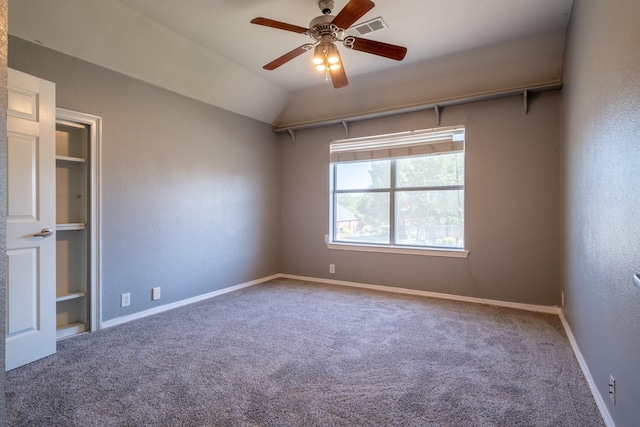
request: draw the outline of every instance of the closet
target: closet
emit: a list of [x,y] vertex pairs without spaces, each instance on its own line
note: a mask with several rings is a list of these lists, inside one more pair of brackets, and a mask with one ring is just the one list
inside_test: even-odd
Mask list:
[[98,328],[98,238],[99,234],[98,195],[98,146],[100,134],[100,117],[58,108],[56,114],[56,318],[57,340]]

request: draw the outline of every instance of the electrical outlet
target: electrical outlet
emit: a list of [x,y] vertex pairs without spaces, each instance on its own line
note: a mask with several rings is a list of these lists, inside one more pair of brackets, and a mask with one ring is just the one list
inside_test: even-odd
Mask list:
[[615,406],[616,403],[616,382],[614,377],[610,374],[609,381],[609,394],[612,401]]
[[160,299],[161,293],[161,288],[159,287],[155,287],[157,288],[152,288],[152,300],[156,300]]
[[121,307],[125,307],[130,305],[130,293],[125,293],[121,294]]
[[329,270],[330,274],[335,274],[335,265],[333,264],[329,264]]

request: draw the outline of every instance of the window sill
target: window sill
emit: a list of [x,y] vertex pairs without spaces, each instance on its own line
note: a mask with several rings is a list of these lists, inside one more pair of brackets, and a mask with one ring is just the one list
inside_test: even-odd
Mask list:
[[461,258],[467,258],[469,253],[470,252],[462,249],[440,249],[428,248],[410,247],[398,246],[376,245],[345,243],[332,242],[327,244],[328,249],[352,251],[387,253],[431,256]]

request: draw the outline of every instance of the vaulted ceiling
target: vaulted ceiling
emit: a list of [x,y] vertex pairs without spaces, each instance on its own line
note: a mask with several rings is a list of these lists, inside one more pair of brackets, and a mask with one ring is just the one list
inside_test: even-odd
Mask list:
[[[292,124],[510,88],[561,81],[565,35],[573,0],[374,0],[377,5],[356,23],[382,17],[389,27],[360,37],[406,46],[409,52],[401,62],[339,47],[350,85],[337,90],[311,65],[311,53],[305,53],[273,71],[263,70],[262,65],[311,40],[308,36],[252,24],[250,19],[261,16],[304,27],[321,12],[314,0],[9,0],[9,32],[13,35],[138,78],[210,104],[275,125]],[[335,0],[334,15],[343,8],[348,0]]]

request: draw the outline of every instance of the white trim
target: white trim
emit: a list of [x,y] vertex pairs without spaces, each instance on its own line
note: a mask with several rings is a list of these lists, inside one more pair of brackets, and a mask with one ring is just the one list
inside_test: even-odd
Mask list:
[[129,315],[108,320],[102,322],[101,327],[108,328],[135,320],[208,299],[224,294],[280,278],[284,278],[304,281],[375,290],[386,292],[404,294],[482,304],[552,314],[560,314],[560,308],[556,307],[535,305],[494,300],[449,294],[378,285],[319,278],[278,273],[273,275],[222,289],[212,292],[156,307]]
[[559,316],[569,340],[572,348],[591,391],[604,422],[607,427],[615,427],[615,424],[609,412],[606,404],[598,390],[587,364],[581,353],[576,340],[565,317],[562,308],[559,313]]
[[404,254],[428,256],[463,258],[468,258],[469,251],[458,249],[441,249],[410,247],[395,246],[346,243],[331,242],[326,244],[328,249],[352,251]]
[[225,288],[215,291],[175,302],[156,307],[129,315],[108,320],[101,323],[101,328],[108,328],[153,315],[198,302],[231,292],[262,283],[282,277],[281,273]]
[[544,306],[495,300],[434,292],[370,284],[328,279],[301,276],[285,274],[279,276],[283,278],[336,285],[368,289],[386,292],[412,295],[458,301],[475,303],[516,309],[551,314],[560,314],[560,308],[553,306]]

